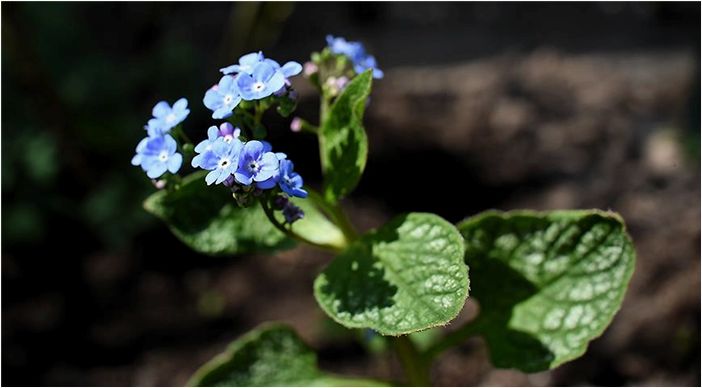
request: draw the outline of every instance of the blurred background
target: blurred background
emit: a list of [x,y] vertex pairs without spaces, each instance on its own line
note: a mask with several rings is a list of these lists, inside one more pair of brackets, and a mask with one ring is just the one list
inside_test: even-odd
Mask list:
[[[305,247],[271,256],[212,258],[195,254],[176,239],[162,223],[142,210],[141,201],[155,189],[141,171],[129,163],[155,102],[188,97],[192,113],[184,125],[191,138],[203,139],[212,119],[201,102],[205,90],[219,80],[218,68],[235,62],[240,55],[258,49],[280,61],[306,61],[311,51],[322,49],[327,32],[364,42],[387,75],[375,84],[367,119],[371,150],[366,173],[356,193],[344,203],[359,227],[372,228],[403,211],[432,211],[454,222],[486,209],[603,208],[623,214],[638,251],[637,268],[622,309],[603,336],[592,342],[586,355],[555,370],[533,375],[491,368],[482,340],[474,339],[442,356],[432,374],[438,385],[700,385],[700,3],[499,3],[301,3],[2,3],[2,376],[4,385],[182,385],[199,365],[224,349],[227,343],[265,320],[290,322],[320,354],[322,367],[335,372],[393,379],[402,376],[397,360],[368,356],[360,345],[328,322],[312,297],[312,281],[331,256]],[[288,131],[289,120],[267,116],[273,144],[290,155],[309,184],[320,184],[315,139]],[[316,121],[316,99],[304,78],[293,81],[302,96],[298,115]],[[416,175],[436,177],[437,189],[407,190]],[[442,181],[461,182],[461,189],[443,186]]]

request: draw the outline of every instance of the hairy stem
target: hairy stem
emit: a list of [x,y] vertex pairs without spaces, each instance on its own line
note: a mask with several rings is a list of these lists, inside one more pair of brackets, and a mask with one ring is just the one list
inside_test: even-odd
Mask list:
[[306,186],[306,190],[308,191],[310,200],[326,214],[336,226],[340,229],[346,240],[350,243],[358,238],[358,234],[344,211],[339,204],[333,205],[328,203],[321,195],[321,194]]
[[429,365],[416,348],[409,337],[406,335],[393,338],[393,344],[405,372],[405,376],[407,377],[407,383],[412,386],[430,386]]

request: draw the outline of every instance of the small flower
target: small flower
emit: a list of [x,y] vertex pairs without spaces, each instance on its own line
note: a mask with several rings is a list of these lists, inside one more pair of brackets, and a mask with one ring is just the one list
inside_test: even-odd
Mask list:
[[301,209],[290,202],[288,202],[285,206],[282,211],[286,223],[291,224],[296,221],[300,219],[304,218],[304,213]]
[[175,140],[169,135],[164,135],[160,136],[151,136],[144,139],[138,143],[136,150],[136,154],[131,161],[132,165],[141,167],[146,173],[148,177],[154,179],[159,177],[167,171],[174,173],[178,171],[182,163],[182,155],[176,152],[177,144]]
[[278,173],[279,167],[279,160],[275,153],[266,150],[264,144],[259,141],[254,140],[246,143],[243,148],[240,154],[238,168],[234,174],[237,181],[244,185],[250,185],[254,182],[258,183],[258,187],[264,189],[270,188],[274,186],[276,182],[267,181],[263,188],[261,183],[272,178]]
[[146,128],[150,135],[159,131],[163,134],[182,122],[190,113],[189,109],[187,108],[188,102],[186,98],[181,98],[175,102],[172,107],[165,101],[161,101],[155,105],[152,111],[154,118],[149,120]]
[[281,189],[288,195],[302,198],[306,198],[308,194],[303,188],[303,180],[300,175],[293,171],[294,167],[293,162],[286,159],[280,161],[279,170],[280,168],[280,177],[278,183]]
[[234,139],[228,143],[222,138],[217,138],[210,149],[204,153],[198,164],[202,168],[206,170],[210,170],[205,179],[209,186],[213,183],[218,184],[222,183],[236,171],[241,151],[243,147],[243,143],[239,139]]
[[255,100],[267,97],[284,87],[285,83],[285,75],[279,70],[274,69],[270,64],[263,62],[256,65],[252,74],[240,73],[237,77],[237,84],[241,95],[244,100]]
[[366,53],[364,46],[359,42],[353,42],[347,41],[343,38],[339,37],[334,38],[331,34],[326,36],[327,44],[332,53],[337,54],[344,55],[350,59],[354,67],[354,71],[359,74],[368,69],[373,69],[373,78],[379,79],[383,78],[384,74],[378,67],[375,57]]
[[240,103],[241,97],[235,77],[226,75],[227,76],[222,77],[217,85],[207,91],[204,97],[203,102],[206,107],[213,111],[212,118],[217,119],[222,119],[230,116],[235,107]]
[[220,69],[221,72],[226,75],[227,74],[240,73],[252,74],[253,70],[256,65],[264,60],[264,55],[260,51],[247,54],[239,58],[239,64],[230,65],[230,66]]
[[238,139],[241,133],[241,129],[232,125],[232,124],[228,122],[223,122],[225,123],[220,124],[219,129],[217,132],[218,136],[223,138],[225,142],[230,142],[234,139]]

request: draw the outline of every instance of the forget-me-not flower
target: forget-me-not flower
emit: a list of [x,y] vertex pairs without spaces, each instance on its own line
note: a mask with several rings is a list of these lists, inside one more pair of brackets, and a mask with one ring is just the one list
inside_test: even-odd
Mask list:
[[279,169],[279,179],[278,183],[281,189],[288,195],[302,198],[306,198],[308,194],[303,188],[303,179],[298,173],[294,172],[294,164],[290,160],[284,159],[280,160]]
[[191,165],[194,167],[202,167],[201,165],[208,152],[212,150],[213,145],[215,144],[216,140],[221,138],[225,143],[231,143],[234,139],[238,139],[241,131],[240,129],[227,122],[220,124],[219,129],[215,126],[210,126],[207,132],[208,137],[195,146],[194,151],[199,154],[192,158]]
[[272,152],[266,151],[263,143],[259,141],[253,140],[246,143],[243,148],[239,157],[239,162],[237,170],[234,174],[237,181],[244,185],[250,185],[254,182],[264,182],[275,176],[278,172],[279,166],[279,158]]
[[240,154],[243,147],[242,143],[239,139],[235,139],[230,142],[225,142],[223,138],[217,138],[211,146],[209,150],[205,151],[203,156],[197,165],[202,168],[211,172],[207,174],[205,180],[209,186],[213,183],[218,184],[222,183],[236,171]]
[[222,119],[230,116],[235,107],[238,105],[241,100],[241,96],[235,77],[227,75],[222,77],[218,84],[207,91],[204,97],[203,102],[205,106],[213,111],[212,118],[217,119]]
[[367,53],[363,45],[359,42],[352,42],[340,37],[333,37],[331,34],[326,36],[327,44],[332,53],[344,55],[350,59],[353,65],[355,72],[359,74],[368,69],[373,69],[373,78],[379,79],[383,78],[384,74],[382,70],[379,69],[375,57]]
[[156,104],[152,110],[152,114],[154,118],[150,119],[146,128],[150,135],[155,134],[159,131],[164,134],[174,127],[179,124],[189,115],[190,111],[187,107],[188,103],[187,99],[181,98],[175,102],[172,107],[165,101],[161,101]]
[[275,69],[269,64],[265,62],[261,62],[255,66],[252,74],[239,73],[236,80],[241,96],[244,100],[255,100],[267,97],[284,87],[285,83],[285,77],[281,71]]
[[159,177],[167,171],[174,173],[178,171],[182,163],[182,155],[176,152],[177,146],[175,139],[169,135],[161,135],[157,136],[151,136],[146,138],[139,142],[136,148],[136,154],[131,161],[132,165],[141,167],[146,173],[148,177],[154,179]]

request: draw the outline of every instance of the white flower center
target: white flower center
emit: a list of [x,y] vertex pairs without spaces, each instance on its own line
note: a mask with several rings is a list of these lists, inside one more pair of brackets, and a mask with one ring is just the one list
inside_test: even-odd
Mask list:
[[230,161],[228,158],[224,158],[219,161],[219,168],[223,169],[228,167],[230,163]]
[[230,104],[234,99],[232,95],[228,94],[226,96],[225,94],[223,101],[225,105]]
[[258,171],[259,167],[258,163],[255,161],[251,161],[248,166],[250,172],[254,172],[254,173]]
[[162,162],[164,162],[168,160],[168,152],[164,150],[159,154],[158,159]]
[[252,86],[253,91],[258,92],[259,92],[265,89],[265,84],[261,82],[255,82]]
[[176,119],[176,115],[172,113],[171,113],[166,116],[166,122],[169,123],[173,123]]
[[233,136],[228,134],[223,137],[223,140],[227,143],[231,143],[233,139]]

